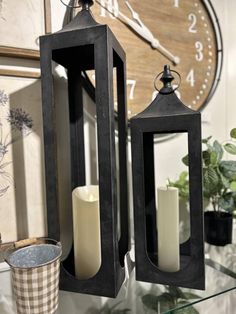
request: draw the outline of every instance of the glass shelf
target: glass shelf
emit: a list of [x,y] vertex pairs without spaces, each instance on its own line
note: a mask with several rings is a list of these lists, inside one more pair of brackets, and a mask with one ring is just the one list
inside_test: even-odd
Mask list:
[[[93,314],[162,314],[166,313],[187,314],[199,314],[197,308],[200,308],[204,305],[196,304],[232,290],[236,289],[236,244],[228,245],[224,247],[218,247],[207,244],[205,245],[206,279],[206,290],[203,291],[183,288],[179,288],[135,281],[135,269],[128,275],[116,299],[112,299],[63,291],[60,291],[59,304],[59,308],[56,314],[74,313]],[[12,294],[6,293],[5,297],[10,305],[15,309],[15,305],[12,298]],[[10,286],[10,277],[8,271],[8,281]],[[216,313],[224,313],[223,309],[219,312],[212,311]],[[131,253],[132,259],[133,249]],[[221,305],[224,309],[224,304]]]
[[224,247],[218,247],[206,244],[205,249],[206,253],[205,257],[206,265],[206,289],[203,291],[183,288],[179,288],[141,282],[135,281],[135,268],[131,273],[129,279],[123,285],[116,299],[101,298],[94,296],[89,296],[62,291],[60,291],[60,304],[58,314],[66,313],[66,304],[73,303],[75,308],[79,313],[92,314],[144,314],[152,314],[156,313],[161,314],[166,313],[189,314],[195,314],[199,313],[194,306],[195,304],[224,293],[236,289],[236,245],[228,245]]

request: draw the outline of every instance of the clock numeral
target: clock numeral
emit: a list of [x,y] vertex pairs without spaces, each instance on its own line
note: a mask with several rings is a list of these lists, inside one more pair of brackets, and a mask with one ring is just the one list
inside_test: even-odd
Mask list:
[[105,17],[106,17],[108,12],[109,12],[109,16],[113,19],[115,19],[119,14],[119,7],[118,0],[100,0],[101,6],[100,16]]
[[186,78],[186,81],[191,85],[189,86],[194,87],[195,84],[194,71],[195,70],[191,69]]
[[197,22],[197,18],[195,14],[191,13],[188,15],[188,19],[191,23],[191,25],[189,27],[189,32],[192,33],[197,33],[197,29],[195,27]]
[[130,86],[129,99],[132,99],[130,100],[134,99],[134,93],[136,84],[136,80],[134,80],[128,79],[126,83]]
[[203,60],[203,45],[200,41],[196,41],[198,42],[195,42],[195,47],[197,51],[197,54],[195,56],[196,60],[200,62],[201,61]]
[[179,0],[174,0],[174,7],[179,7]]

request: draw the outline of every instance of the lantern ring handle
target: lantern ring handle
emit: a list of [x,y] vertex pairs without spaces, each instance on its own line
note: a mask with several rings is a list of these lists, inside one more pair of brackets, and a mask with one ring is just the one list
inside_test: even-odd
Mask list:
[[67,4],[62,0],[60,0],[61,3],[67,7],[75,9],[73,8],[79,8],[82,6],[75,6]]
[[[170,71],[173,72],[177,74],[179,78],[179,82],[177,86],[172,90],[171,91],[170,93],[174,92],[180,87],[181,83],[181,76],[177,71],[173,70]],[[159,93],[160,91],[157,87],[156,83],[158,78],[165,72],[163,71],[161,72],[155,77],[154,82],[154,87]]]

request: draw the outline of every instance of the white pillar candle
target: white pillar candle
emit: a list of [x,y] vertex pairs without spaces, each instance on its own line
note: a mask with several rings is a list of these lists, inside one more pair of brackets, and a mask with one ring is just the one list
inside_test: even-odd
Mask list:
[[74,248],[75,268],[75,274],[78,279],[87,279],[92,277],[96,274],[100,267],[101,263],[101,246],[100,223],[99,194],[99,187],[91,185],[92,186],[84,186],[75,188],[72,193],[73,215]]
[[158,268],[163,271],[170,272],[177,272],[180,268],[179,238],[179,210],[178,189],[173,187],[161,187],[157,189],[158,204],[157,207],[157,217],[158,239]]

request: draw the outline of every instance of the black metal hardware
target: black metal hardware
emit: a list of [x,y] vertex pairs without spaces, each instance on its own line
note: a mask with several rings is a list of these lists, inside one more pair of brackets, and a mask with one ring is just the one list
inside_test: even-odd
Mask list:
[[[144,111],[131,119],[131,135],[132,157],[134,212],[135,234],[135,251],[136,279],[142,281],[199,289],[204,289],[205,285],[204,260],[203,214],[202,203],[202,170],[201,137],[201,114],[183,105],[176,95],[171,85],[172,75],[168,66],[165,66],[161,80],[164,85],[155,99]],[[190,218],[191,230],[190,239],[180,246],[180,270],[172,273],[164,272],[158,269],[157,262],[157,239],[155,189],[154,174],[154,156],[153,139],[155,134],[166,133],[177,133],[180,132],[188,132],[189,166],[190,212]]]
[[[166,65],[164,71],[158,74],[154,80],[154,87],[159,93],[160,91],[158,88],[156,83],[158,79],[164,84],[165,89],[162,89],[162,93],[167,94],[167,93],[171,93],[179,88],[181,84],[181,78],[180,74],[176,71],[172,70],[170,72],[170,68],[167,66]],[[178,75],[179,79],[179,81],[176,88],[173,89],[171,83],[174,79],[172,73],[176,73]],[[163,75],[162,76],[162,77],[159,76]]]
[[[57,174],[57,155],[55,123],[55,114],[53,90],[52,61],[64,66],[67,70],[68,79],[69,108],[71,159],[71,191],[77,186],[85,185],[85,164],[83,120],[82,73],[87,70],[95,70],[96,80],[95,96],[97,121],[99,179],[102,264],[98,272],[94,277],[87,280],[77,280],[74,275],[73,258],[73,249],[61,267],[60,289],[64,290],[103,296],[115,297],[125,278],[124,261],[125,256],[129,250],[127,179],[127,163],[126,144],[127,134],[125,53],[108,26],[96,23],[87,7],[91,4],[91,1],[79,1],[84,6],[74,19],[59,32],[41,37],[40,42],[43,112],[45,153],[48,230],[48,236],[60,240],[60,232],[58,201]],[[118,104],[119,164],[116,164],[115,147],[115,123],[113,97],[113,67],[116,67]],[[119,197],[121,238],[118,240],[117,227],[117,197]],[[117,179],[116,170],[119,166],[119,195],[117,195]]]

